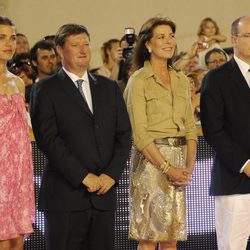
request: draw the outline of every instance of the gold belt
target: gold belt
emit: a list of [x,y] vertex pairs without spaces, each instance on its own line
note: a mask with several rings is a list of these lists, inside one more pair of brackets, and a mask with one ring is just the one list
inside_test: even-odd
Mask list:
[[165,137],[167,138],[162,138],[156,139],[153,141],[157,144],[161,144],[168,145],[172,146],[177,147],[181,146],[186,145],[186,138],[184,137]]

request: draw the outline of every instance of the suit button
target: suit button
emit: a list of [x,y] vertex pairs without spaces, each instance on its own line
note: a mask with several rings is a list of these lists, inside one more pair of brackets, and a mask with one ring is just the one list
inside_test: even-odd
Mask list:
[[96,123],[94,127],[97,129],[101,127],[97,124]]

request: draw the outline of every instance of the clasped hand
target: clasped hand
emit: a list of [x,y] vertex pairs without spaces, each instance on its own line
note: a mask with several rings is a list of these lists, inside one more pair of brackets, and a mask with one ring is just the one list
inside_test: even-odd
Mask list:
[[190,184],[192,179],[191,177],[192,173],[192,171],[190,169],[186,168],[179,168],[171,167],[167,173],[167,177],[168,177],[170,181],[172,181],[174,185],[181,186],[186,186]]
[[84,179],[82,182],[87,188],[88,192],[94,192],[98,191],[97,194],[98,195],[102,195],[108,192],[111,187],[115,184],[115,180],[113,179],[109,176],[105,174],[100,174],[102,175],[98,176],[92,173],[89,173]]

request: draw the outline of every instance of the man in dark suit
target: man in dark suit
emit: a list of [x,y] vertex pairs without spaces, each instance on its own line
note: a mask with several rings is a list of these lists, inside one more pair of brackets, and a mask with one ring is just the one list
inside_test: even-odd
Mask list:
[[239,18],[232,23],[231,34],[231,39],[234,50],[234,56],[231,60],[220,67],[209,72],[204,79],[201,94],[201,120],[204,136],[207,141],[215,151],[215,158],[212,173],[212,177],[211,194],[215,196],[215,217],[218,249],[233,250],[245,250],[250,232],[250,136],[250,31],[250,16],[245,16]]
[[61,27],[56,34],[55,41],[58,53],[61,58],[63,67],[58,73],[35,84],[32,92],[31,105],[31,117],[35,137],[38,145],[48,160],[44,173],[41,186],[39,200],[39,209],[45,213],[45,233],[47,250],[114,250],[114,213],[116,205],[116,192],[115,187],[121,175],[127,160],[131,144],[131,129],[125,105],[120,91],[116,83],[101,76],[95,76],[87,72],[90,60],[89,34],[85,26],[74,24],[66,24]]

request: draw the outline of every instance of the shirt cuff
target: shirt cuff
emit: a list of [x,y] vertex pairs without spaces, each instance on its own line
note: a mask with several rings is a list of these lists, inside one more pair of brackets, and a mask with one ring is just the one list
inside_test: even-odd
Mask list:
[[144,139],[139,141],[135,140],[134,141],[137,149],[140,151],[146,147],[148,145],[154,141],[154,139],[150,137],[148,137]]
[[243,173],[244,169],[246,166],[250,161],[250,158],[249,161],[248,159],[240,170],[240,173]]

